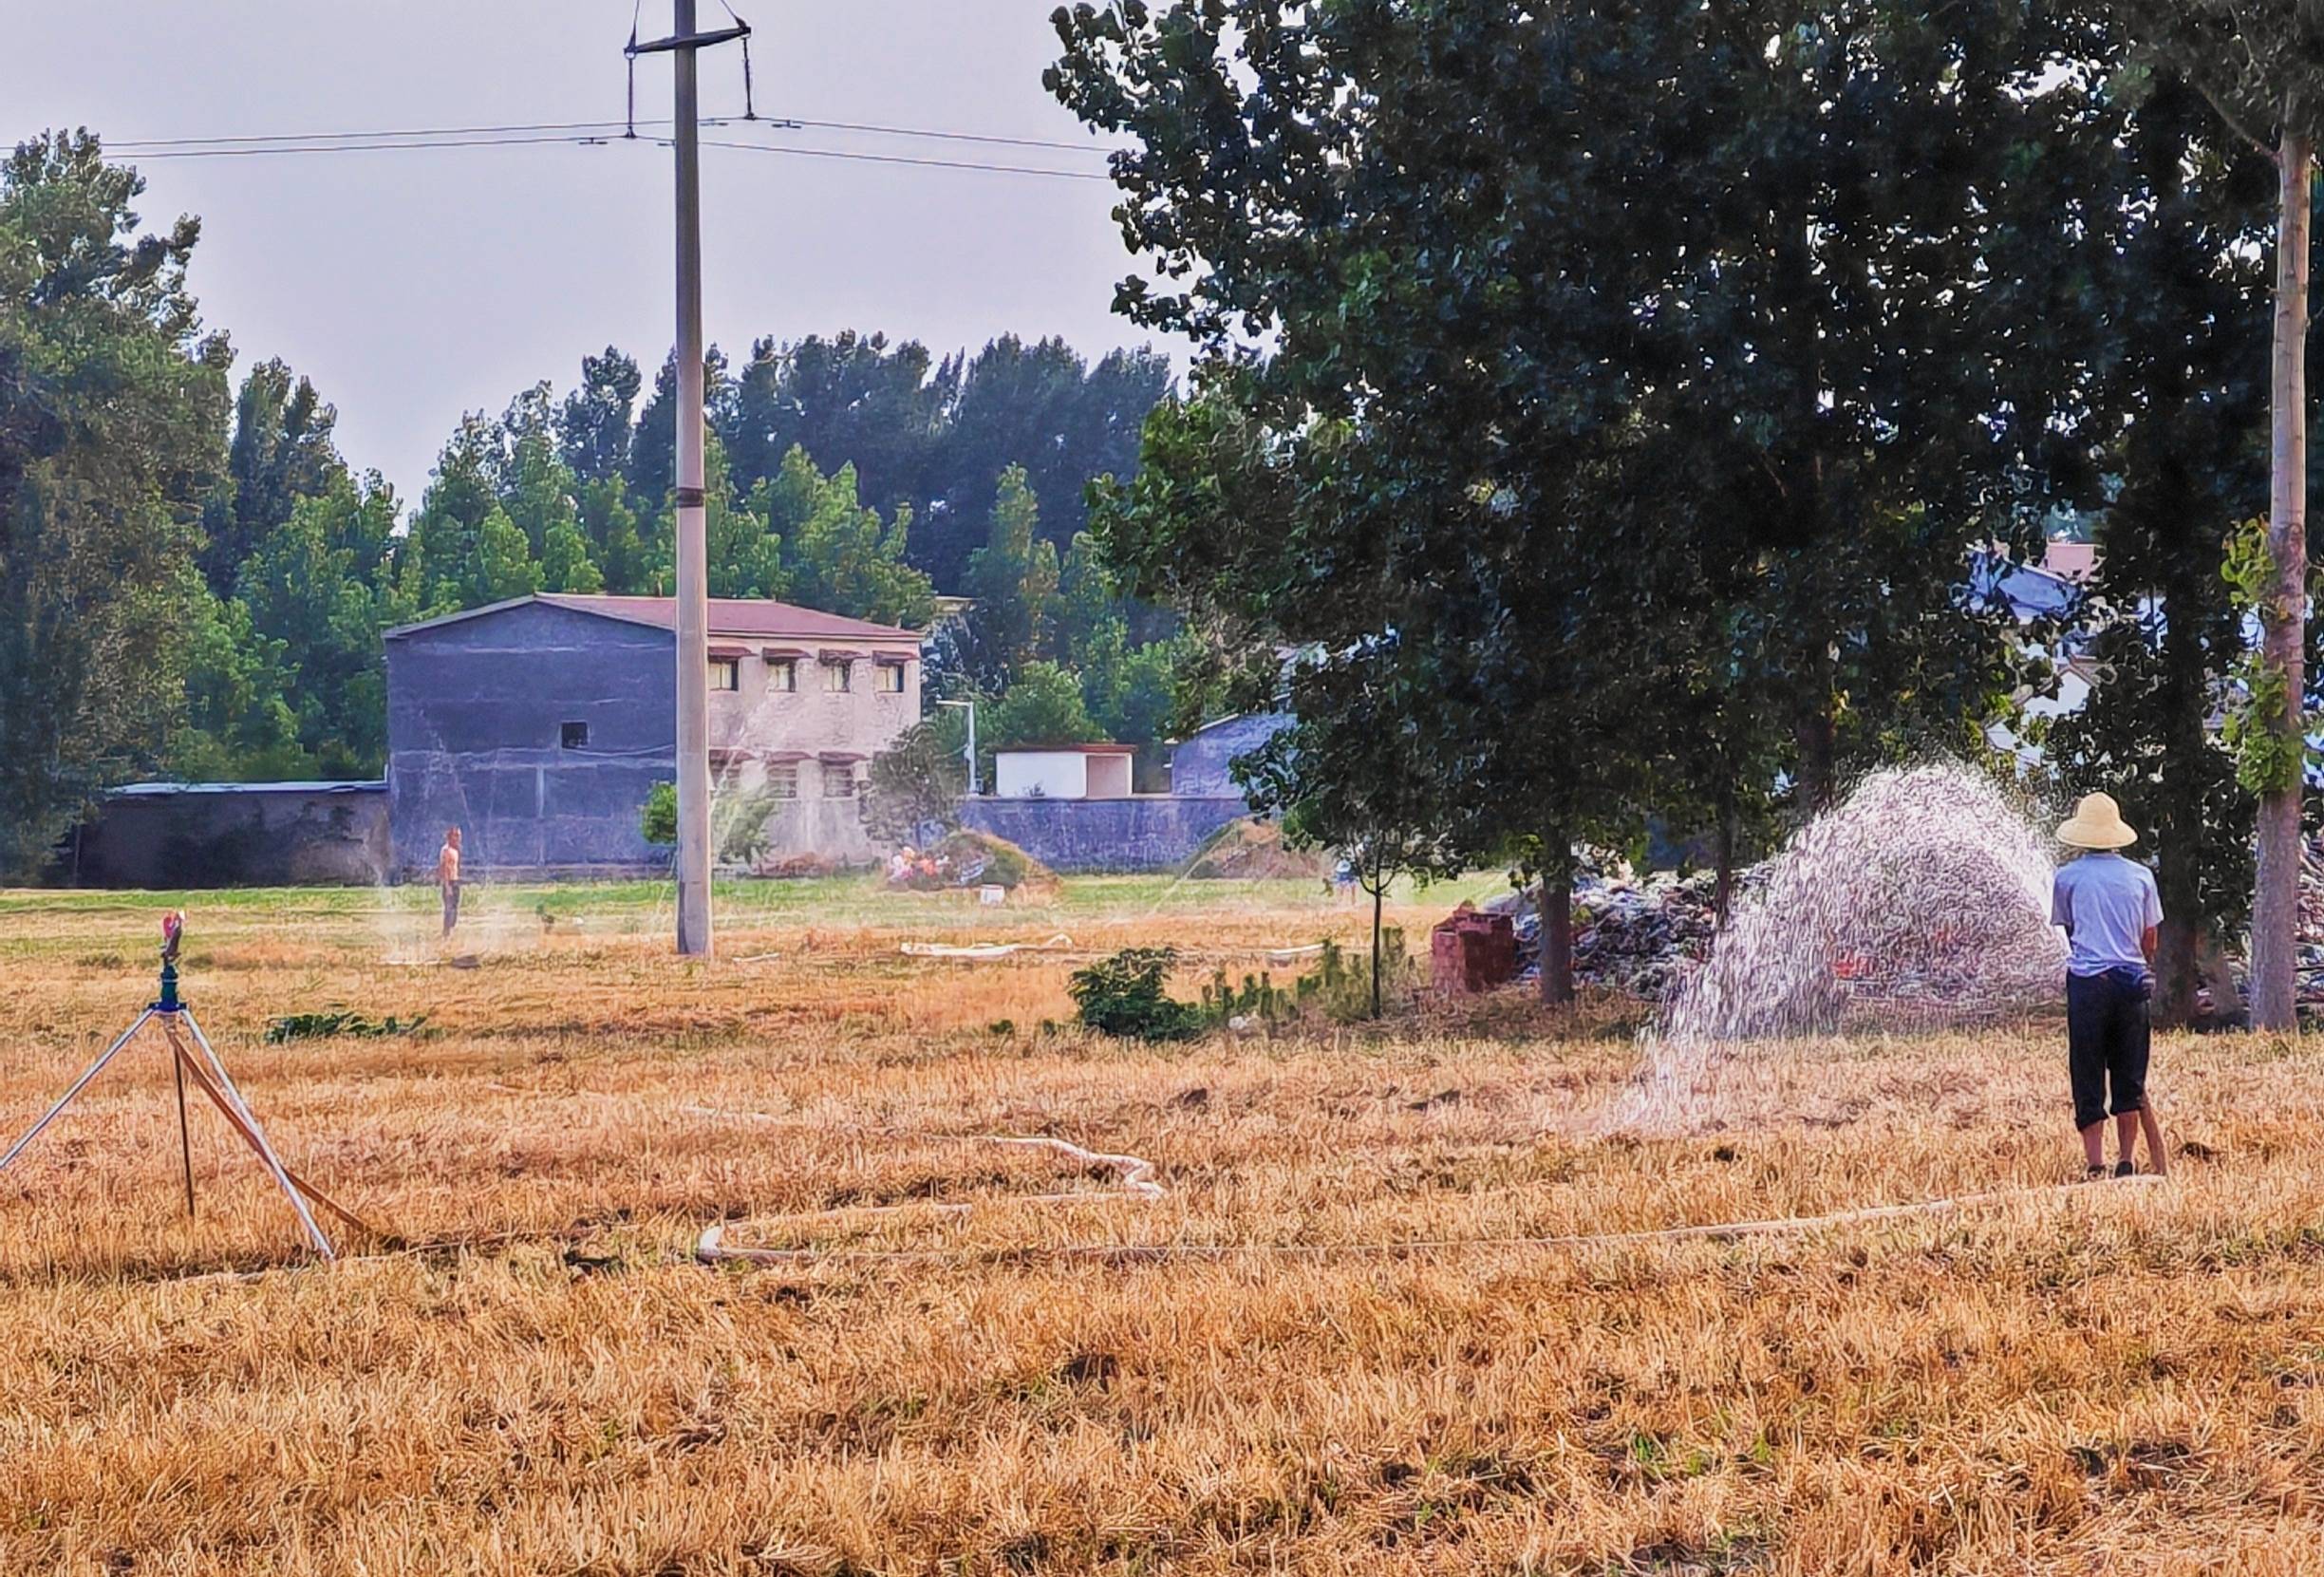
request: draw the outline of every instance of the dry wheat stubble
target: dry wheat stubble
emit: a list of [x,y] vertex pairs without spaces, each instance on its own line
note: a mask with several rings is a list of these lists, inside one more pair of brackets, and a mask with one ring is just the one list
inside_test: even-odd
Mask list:
[[[357,919],[272,924],[260,905],[217,918],[199,945],[228,966],[191,972],[203,1014],[291,1162],[414,1241],[521,1233],[504,1245],[233,1281],[180,1278],[295,1262],[280,1201],[216,1132],[197,1136],[202,1220],[173,1219],[174,1117],[165,1064],[127,1066],[0,1186],[0,1570],[276,1572],[932,1570],[2284,1570],[2314,1564],[2324,1458],[2324,1293],[2310,1053],[2246,1039],[2166,1043],[2157,1065],[2175,1131],[2200,1148],[2170,1186],[1744,1243],[1620,1244],[1578,1253],[1095,1266],[1023,1258],[1017,1248],[1091,1242],[1339,1243],[1625,1232],[2052,1183],[2071,1158],[2044,1032],[1814,1047],[1759,1070],[1700,1133],[1643,1138],[1602,1133],[1590,1116],[1632,1070],[1621,1038],[1485,1038],[1460,1023],[1144,1051],[1037,1030],[1066,1012],[1060,962],[903,961],[898,941],[941,932],[918,911],[847,928],[766,926],[741,948],[781,963],[675,969],[649,940],[557,934],[462,973],[381,967]],[[82,958],[140,955],[145,925],[129,911],[0,921],[21,1027],[0,1090],[10,1121],[70,1074],[142,981]],[[722,1219],[823,1248],[947,1252],[905,1275],[847,1266],[716,1271],[689,1260],[702,1226]],[[1077,915],[1078,940],[1178,939],[1222,952],[1295,941],[1313,914]],[[1112,1185],[1055,1153],[950,1143],[967,1133],[1043,1135],[1153,1162],[1167,1197],[1024,1209],[1013,1197]],[[320,999],[433,1017],[421,1038],[260,1045],[260,1023]],[[702,1121],[686,1105],[779,1115],[782,1127]]]

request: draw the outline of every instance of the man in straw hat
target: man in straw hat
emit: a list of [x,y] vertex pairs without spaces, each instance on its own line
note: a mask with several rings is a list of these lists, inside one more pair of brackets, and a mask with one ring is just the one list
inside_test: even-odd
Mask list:
[[2071,1080],[2075,1113],[2090,1177],[2105,1176],[2104,1134],[2109,1084],[2120,1155],[2114,1176],[2134,1173],[2133,1148],[2142,1118],[2146,1119],[2150,1167],[2165,1170],[2158,1128],[2151,1119],[2145,1089],[2149,1059],[2149,1003],[2162,907],[2152,872],[2118,852],[2137,841],[2113,798],[2099,792],[2081,798],[2072,817],[2056,830],[2059,841],[2082,854],[2060,867],[2054,875],[2052,924],[2064,928],[2070,943],[2067,987]]

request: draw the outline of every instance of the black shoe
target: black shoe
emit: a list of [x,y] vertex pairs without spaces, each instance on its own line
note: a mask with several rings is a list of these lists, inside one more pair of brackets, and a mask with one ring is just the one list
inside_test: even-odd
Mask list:
[[2136,1168],[2132,1160],[2126,1158],[2118,1162],[2113,1172],[2113,1177],[2122,1178],[2133,1176],[2136,1173]]
[[2108,1174],[2107,1168],[2101,1163],[2093,1163],[2087,1167],[2085,1176],[2087,1180],[2099,1180],[2105,1178]]

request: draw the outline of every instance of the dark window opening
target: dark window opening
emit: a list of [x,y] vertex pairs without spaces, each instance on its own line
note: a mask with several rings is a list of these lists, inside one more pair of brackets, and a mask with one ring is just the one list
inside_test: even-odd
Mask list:
[[560,724],[560,748],[571,750],[587,748],[590,742],[590,725],[584,722],[565,722]]

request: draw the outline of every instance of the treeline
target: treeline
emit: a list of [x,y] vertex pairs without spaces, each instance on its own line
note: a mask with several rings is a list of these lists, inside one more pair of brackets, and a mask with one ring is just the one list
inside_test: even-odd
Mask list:
[[[1255,793],[1303,830],[1362,852],[1368,877],[1509,858],[1546,883],[1545,994],[1570,994],[1566,892],[1578,842],[1636,845],[1647,825],[1705,833],[1709,857],[1726,873],[1870,763],[1933,750],[1979,755],[1988,723],[2013,718],[2045,745],[2058,788],[2117,793],[2158,854],[2165,911],[2164,1005],[2184,1008],[2202,932],[2240,928],[2250,907],[2255,803],[2297,798],[2304,704],[2244,631],[2296,629],[2303,549],[2244,525],[2268,508],[2270,327],[2279,162],[2299,205],[2324,83],[2295,7],[1967,0],[1944,8],[1813,0],[1317,8],[1283,0],[1166,0],[1060,12],[1052,88],[1080,118],[1139,149],[1115,164],[1129,250],[1156,263],[1120,293],[1135,321],[1202,346],[1188,397],[1156,413],[1135,479],[1113,489],[1094,526],[1133,590],[1190,613],[1250,696],[1273,693],[1284,648],[1298,725],[1247,766]],[[2086,710],[2044,734],[2016,714],[2056,685],[2060,631],[1968,593],[1978,554],[2037,557],[2048,521],[2091,516],[2104,567],[2084,606],[2101,680]]]
[[[637,362],[617,349],[585,359],[577,387],[525,389],[500,414],[461,421],[415,506],[340,455],[332,405],[279,361],[253,366],[235,387],[226,337],[200,331],[186,276],[199,224],[141,234],[130,206],[141,184],[83,134],[24,143],[0,174],[0,867],[30,869],[103,786],[141,775],[236,779],[376,775],[385,754],[383,631],[398,624],[540,591],[666,594],[673,585],[674,367],[646,392]],[[1060,342],[999,339],[975,357],[934,361],[922,347],[849,333],[782,345],[761,341],[738,372],[714,351],[707,364],[709,563],[714,596],[770,597],[923,629],[938,624],[938,591],[974,597],[966,617],[945,621],[929,667],[930,696],[980,695],[993,723],[1074,739],[1154,740],[1168,714],[1179,638],[1173,616],[1120,598],[1082,525],[1088,481],[1134,467],[1143,417],[1171,385],[1167,362],[1146,351],[1115,351],[1092,366]]]

